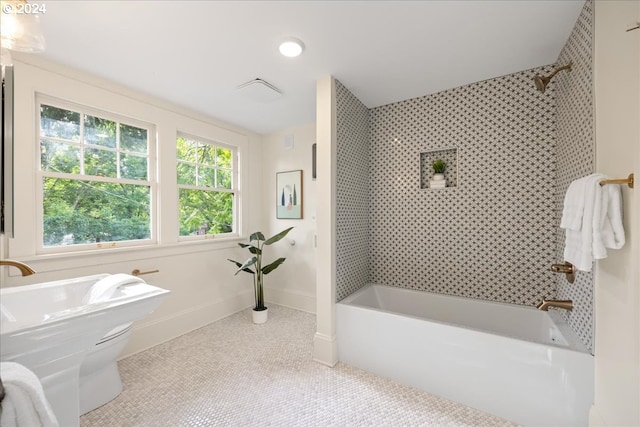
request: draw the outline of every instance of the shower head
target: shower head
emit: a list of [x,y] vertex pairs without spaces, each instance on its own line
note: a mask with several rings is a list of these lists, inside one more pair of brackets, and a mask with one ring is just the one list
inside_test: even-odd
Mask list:
[[544,93],[547,85],[550,81],[558,72],[567,69],[571,71],[572,63],[567,64],[567,65],[560,67],[556,69],[548,76],[543,77],[537,74],[532,78],[537,88],[540,92]]
[[536,75],[532,78],[537,88],[540,92],[544,93],[545,91],[546,86],[550,80],[550,78],[548,77],[543,77],[539,75]]

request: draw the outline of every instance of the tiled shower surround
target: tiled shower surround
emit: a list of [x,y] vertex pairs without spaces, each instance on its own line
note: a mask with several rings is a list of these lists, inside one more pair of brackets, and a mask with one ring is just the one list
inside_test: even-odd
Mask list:
[[[553,91],[542,94],[536,90],[531,78],[536,72],[547,73],[553,68],[548,66],[477,83],[431,95],[371,109],[368,116],[369,140],[340,137],[358,134],[366,119],[355,119],[354,98],[338,81],[337,86],[338,236],[337,259],[338,266],[337,299],[343,298],[368,282],[428,291],[521,304],[534,305],[544,297],[555,295],[554,276],[548,269],[555,256],[555,204],[553,199],[555,174],[555,101]],[[420,189],[420,153],[457,148],[457,186],[443,189]],[[360,193],[362,179],[368,176],[368,236],[362,236],[339,221],[351,211],[355,214],[354,228],[367,223],[361,218],[362,207],[347,206],[347,201]],[[354,248],[362,248],[364,243],[367,247],[368,277],[359,276],[349,280],[341,280],[340,265],[350,266]],[[368,153],[368,174],[360,168],[341,166],[347,149],[359,157]]]
[[[513,74],[423,97],[384,106],[370,110],[370,168],[369,241],[371,246],[370,281],[380,284],[518,304],[534,305],[544,297],[554,295],[554,277],[548,268],[554,260],[555,226],[554,195],[555,163],[555,100],[552,92],[541,94],[530,79],[536,72],[547,73],[551,68],[546,67]],[[420,189],[420,153],[450,148],[457,148],[457,186],[443,189]]]
[[368,109],[338,81],[336,81],[337,118],[337,133],[336,156],[337,167],[336,198],[336,230],[337,234],[336,249],[337,254],[336,265],[337,298],[340,300],[369,282],[370,261],[369,256],[370,249],[368,239],[369,223],[369,134]]
[[[343,298],[369,282],[454,295],[534,306],[544,297],[570,296],[576,302],[576,309],[569,317],[570,324],[588,348],[592,349],[592,308],[593,280],[591,274],[581,274],[575,285],[567,285],[549,270],[551,264],[562,260],[563,234],[558,231],[559,210],[569,182],[593,171],[593,147],[591,97],[591,38],[592,4],[588,1],[558,61],[558,66],[573,60],[573,72],[557,74],[544,93],[537,91],[531,79],[536,73],[547,75],[555,68],[554,64],[368,110],[368,117],[363,114],[365,107],[340,83],[336,81],[337,103],[337,300]],[[457,148],[456,186],[442,189],[420,189],[420,153]],[[362,184],[368,179],[368,214],[364,215]],[[364,156],[368,156],[368,166],[363,168]]]

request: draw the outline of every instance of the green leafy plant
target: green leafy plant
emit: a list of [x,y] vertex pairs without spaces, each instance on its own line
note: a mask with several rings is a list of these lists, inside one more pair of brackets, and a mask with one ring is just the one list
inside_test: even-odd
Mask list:
[[447,164],[443,160],[439,159],[437,159],[433,161],[432,166],[435,174],[442,174],[445,172]]
[[263,266],[263,258],[264,246],[270,245],[277,242],[283,238],[294,228],[290,227],[267,239],[260,231],[256,232],[250,235],[250,244],[238,243],[240,247],[248,249],[252,256],[243,263],[229,259],[227,260],[235,264],[238,268],[235,275],[242,271],[253,275],[254,283],[255,311],[261,311],[267,309],[264,305],[263,282],[263,276],[273,271],[285,262],[285,258],[279,258],[267,265]]

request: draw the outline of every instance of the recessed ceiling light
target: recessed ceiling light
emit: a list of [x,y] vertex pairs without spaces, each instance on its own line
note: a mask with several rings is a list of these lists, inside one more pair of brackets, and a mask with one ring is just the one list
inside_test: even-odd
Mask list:
[[279,50],[281,54],[287,57],[296,57],[300,55],[304,50],[304,46],[303,42],[296,38],[290,37],[283,41],[279,46]]

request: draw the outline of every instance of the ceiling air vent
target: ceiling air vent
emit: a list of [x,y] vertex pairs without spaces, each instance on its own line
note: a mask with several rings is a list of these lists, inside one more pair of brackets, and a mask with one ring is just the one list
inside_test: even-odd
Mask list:
[[266,81],[259,78],[257,78],[240,85],[236,88],[243,94],[254,101],[263,102],[270,102],[280,98],[282,96],[282,92],[276,87]]

